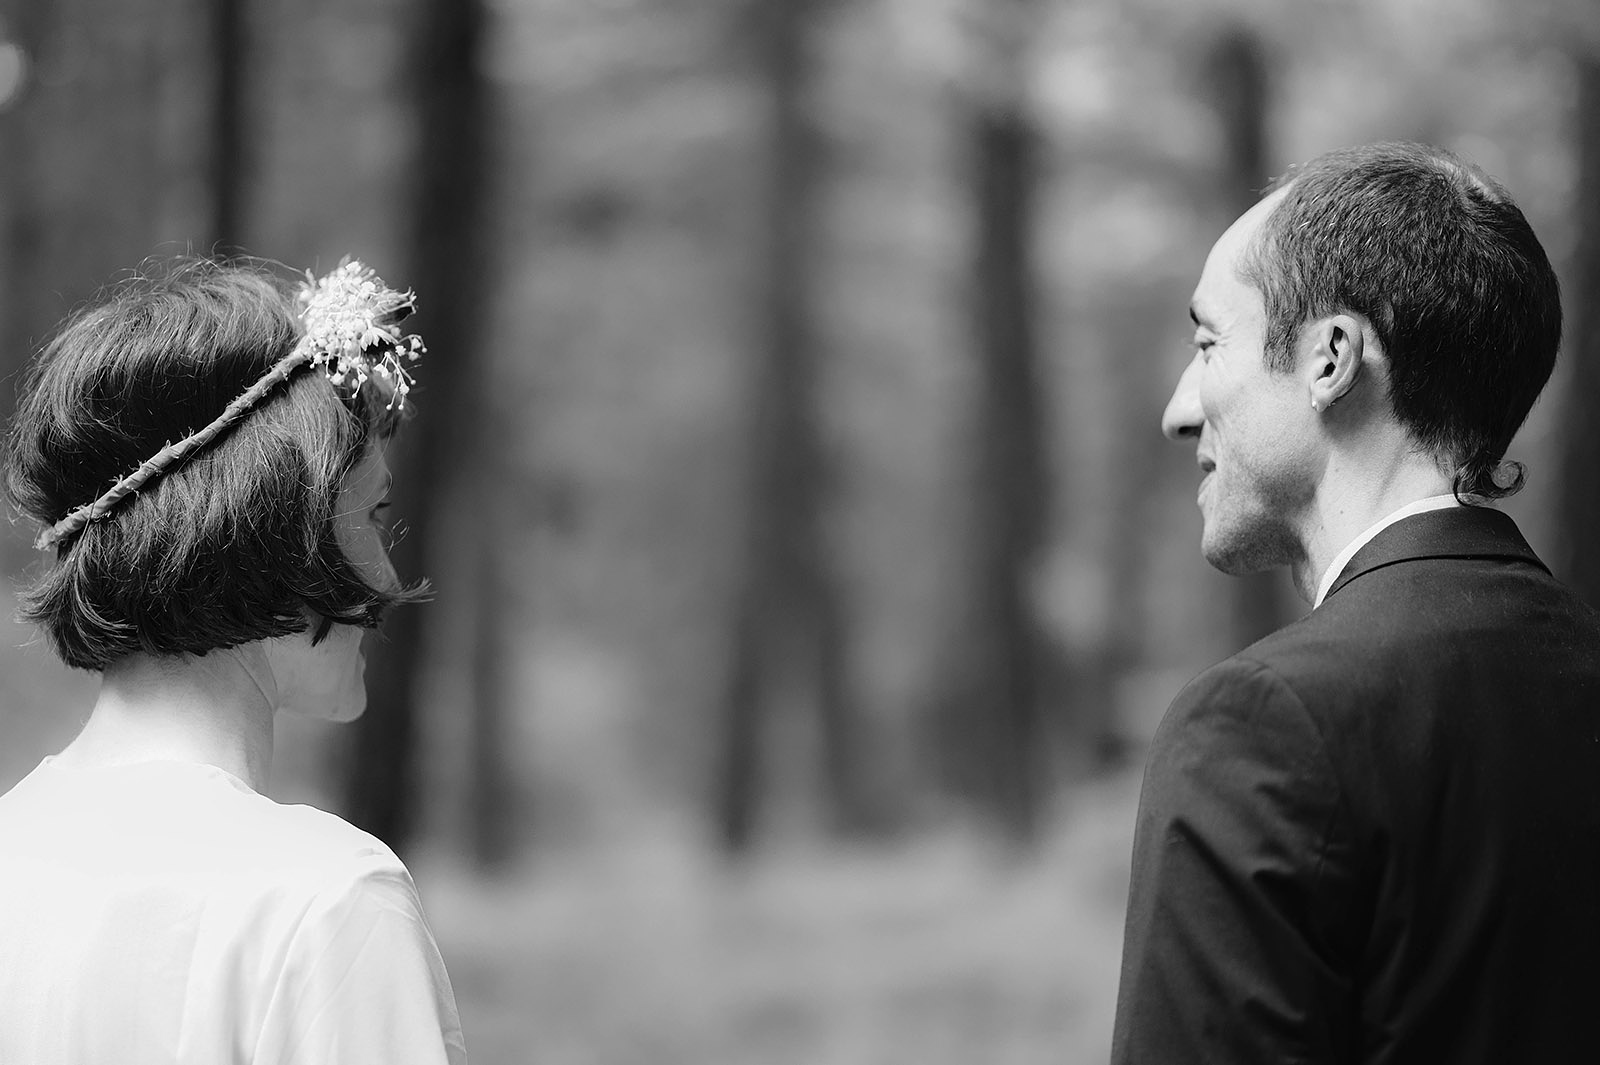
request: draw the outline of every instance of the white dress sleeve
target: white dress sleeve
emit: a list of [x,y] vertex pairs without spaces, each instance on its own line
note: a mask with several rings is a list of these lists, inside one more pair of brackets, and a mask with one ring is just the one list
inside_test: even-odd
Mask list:
[[248,1059],[255,1065],[466,1065],[466,1055],[454,997],[445,968],[409,874],[393,859],[375,860],[348,879],[326,884],[313,896],[283,950],[283,961],[268,1001],[254,1054]]

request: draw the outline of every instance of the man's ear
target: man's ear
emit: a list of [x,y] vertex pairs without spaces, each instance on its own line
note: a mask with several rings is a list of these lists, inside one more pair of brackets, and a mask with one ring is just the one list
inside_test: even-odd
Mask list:
[[1347,314],[1337,314],[1311,322],[1304,335],[1307,350],[1302,361],[1304,377],[1313,409],[1320,412],[1327,410],[1351,391],[1361,376],[1366,335],[1365,324],[1360,318]]

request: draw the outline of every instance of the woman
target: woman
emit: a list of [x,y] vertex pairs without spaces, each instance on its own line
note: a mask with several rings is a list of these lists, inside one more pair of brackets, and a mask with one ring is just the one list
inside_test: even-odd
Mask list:
[[196,261],[159,280],[138,282],[71,318],[40,356],[24,385],[6,449],[6,484],[19,509],[45,527],[38,541],[56,560],[23,597],[22,609],[68,666],[102,673],[101,691],[79,736],[0,799],[0,1062],[34,1065],[281,1063],[464,1063],[454,995],[406,868],[383,843],[334,816],[303,806],[282,806],[264,797],[276,712],[349,720],[364,710],[360,637],[388,608],[419,596],[401,585],[387,558],[383,517],[389,482],[382,446],[400,422],[420,340],[397,329],[413,302],[352,261],[303,288],[297,304],[264,272]]

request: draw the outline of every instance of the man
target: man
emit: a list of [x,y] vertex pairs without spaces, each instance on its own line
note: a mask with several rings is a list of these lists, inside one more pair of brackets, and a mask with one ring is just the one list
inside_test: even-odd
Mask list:
[[1331,153],[1294,172],[1223,235],[1207,259],[1192,305],[1196,350],[1163,416],[1167,436],[1196,445],[1205,559],[1230,574],[1288,565],[1312,612],[1194,679],[1176,698],[1153,742],[1141,799],[1113,1054],[1116,1063],[1550,1063],[1600,1060],[1600,655],[1600,618],[1552,577],[1506,516],[1483,504],[1520,486],[1522,469],[1502,456],[1552,370],[1561,327],[1557,282],[1539,242],[1504,190],[1475,167],[1434,148],[1389,144]]

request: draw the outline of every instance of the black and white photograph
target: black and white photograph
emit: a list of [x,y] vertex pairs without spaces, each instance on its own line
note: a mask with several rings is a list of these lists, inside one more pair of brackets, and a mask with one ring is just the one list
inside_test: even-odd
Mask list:
[[1600,6],[1585,0],[0,0],[0,1065],[1501,1065],[1593,1062],[1600,989],[1600,434]]

